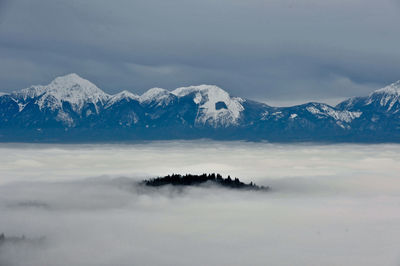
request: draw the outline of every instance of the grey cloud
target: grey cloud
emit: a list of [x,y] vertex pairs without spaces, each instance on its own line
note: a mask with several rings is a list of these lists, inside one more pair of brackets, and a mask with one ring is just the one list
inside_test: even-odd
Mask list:
[[0,26],[1,91],[25,87],[31,84],[49,82],[53,77],[71,72],[75,72],[91,80],[104,90],[112,93],[125,89],[140,93],[151,87],[175,88],[180,86],[205,83],[218,85],[238,96],[269,101],[288,101],[327,100],[367,94],[373,89],[398,80],[400,56],[397,45],[400,40],[398,10],[395,1],[326,1],[322,3],[317,1],[206,1],[121,1],[111,4],[107,1],[16,1],[6,6]]

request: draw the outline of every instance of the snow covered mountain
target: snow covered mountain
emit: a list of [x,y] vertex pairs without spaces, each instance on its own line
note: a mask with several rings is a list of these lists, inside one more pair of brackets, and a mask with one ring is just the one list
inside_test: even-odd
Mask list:
[[368,107],[375,110],[375,111],[392,113],[398,113],[400,110],[400,80],[392,84],[383,88],[376,90],[366,97],[359,97],[351,98],[339,104],[338,107],[350,110],[364,109],[364,108]]
[[50,84],[34,86],[12,93],[0,95],[0,141],[92,141],[162,139],[184,139],[201,138],[288,141],[400,141],[400,81],[375,91],[368,96],[348,99],[334,107],[321,103],[310,103],[289,107],[272,107],[262,103],[231,96],[221,88],[211,85],[183,87],[170,91],[160,88],[153,88],[139,96],[127,91],[123,91],[114,95],[109,95],[90,82],[74,73],[54,79]]
[[194,103],[198,106],[198,110],[195,121],[196,125],[209,125],[215,127],[221,126],[226,127],[238,124],[241,113],[244,109],[240,102],[244,101],[240,98],[231,98],[227,92],[216,86],[208,85],[202,85],[198,86],[182,87],[171,92],[178,97],[191,97]]
[[18,92],[14,92],[13,96],[20,105],[22,109],[28,100],[34,99],[40,110],[47,108],[52,110],[63,109],[62,105],[64,102],[69,103],[74,112],[81,113],[84,106],[90,104],[94,106],[97,113],[99,108],[108,100],[110,96],[101,90],[91,82],[78,76],[77,74],[69,74],[69,75],[58,77],[49,84],[45,86],[33,86],[22,90]]

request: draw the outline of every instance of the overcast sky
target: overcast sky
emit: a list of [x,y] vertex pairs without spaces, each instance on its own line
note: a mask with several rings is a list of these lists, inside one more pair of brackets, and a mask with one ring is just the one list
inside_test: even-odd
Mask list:
[[156,86],[171,89],[181,86],[203,84],[217,84],[234,95],[272,103],[286,103],[316,100],[332,103],[346,97],[369,94],[372,90],[400,79],[400,1],[396,0],[245,0],[168,0],[114,0],[71,0],[67,1],[51,0],[0,0],[0,91],[9,91],[26,87],[32,84],[48,84],[54,77],[74,72],[90,80],[108,93],[114,93],[124,89],[139,93]]

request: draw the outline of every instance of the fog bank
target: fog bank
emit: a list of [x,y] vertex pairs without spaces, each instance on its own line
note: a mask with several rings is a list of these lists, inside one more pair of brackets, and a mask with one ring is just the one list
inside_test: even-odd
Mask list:
[[[400,265],[399,233],[400,229],[400,187],[399,174],[400,145],[281,145],[262,143],[222,142],[195,141],[191,142],[160,142],[125,145],[60,145],[0,144],[0,231],[7,236],[46,237],[42,244],[25,243],[0,245],[0,265],[55,265],[308,265]],[[214,188],[189,188],[180,193],[165,187],[158,192],[138,190],[136,180],[172,173],[197,173],[217,172],[271,187],[271,192],[261,193]]]

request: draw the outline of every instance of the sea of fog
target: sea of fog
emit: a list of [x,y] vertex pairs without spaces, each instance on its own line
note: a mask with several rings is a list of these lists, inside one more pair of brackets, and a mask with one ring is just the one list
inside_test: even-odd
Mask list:
[[[346,265],[400,265],[400,145],[317,145],[311,144],[291,145],[246,142],[176,141],[133,144],[84,145],[16,144],[0,144],[0,231],[9,241],[0,242],[0,266],[23,266],[174,265],[305,265],[309,266]],[[138,188],[136,181],[172,173],[204,173],[215,172],[240,178],[241,180],[271,187],[269,192],[238,191],[213,187],[206,188],[196,187],[178,191],[168,188],[148,191]],[[23,235],[26,241],[11,241],[12,236],[20,240]]]

